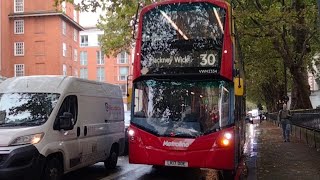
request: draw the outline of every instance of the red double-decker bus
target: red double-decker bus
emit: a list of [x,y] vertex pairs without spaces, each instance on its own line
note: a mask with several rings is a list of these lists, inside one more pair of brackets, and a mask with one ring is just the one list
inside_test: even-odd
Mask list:
[[244,101],[242,97],[235,95],[234,81],[236,74],[235,56],[236,56],[232,30],[231,6],[223,0],[172,0],[157,3],[144,7],[140,12],[136,45],[133,80],[132,111],[131,124],[128,131],[129,137],[129,162],[131,163],[167,166],[194,167],[220,169],[232,175],[235,171],[238,165],[242,150],[244,133],[243,123],[244,117]]

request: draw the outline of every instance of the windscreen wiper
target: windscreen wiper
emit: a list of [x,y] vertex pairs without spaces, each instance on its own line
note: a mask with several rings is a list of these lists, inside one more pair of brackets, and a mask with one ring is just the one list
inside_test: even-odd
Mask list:
[[19,124],[15,123],[2,123],[1,125],[0,123],[0,127],[8,127],[19,126]]
[[34,119],[22,122],[17,124],[19,126],[27,126],[34,125],[38,125],[42,124],[45,120],[44,118],[36,118],[38,119]]

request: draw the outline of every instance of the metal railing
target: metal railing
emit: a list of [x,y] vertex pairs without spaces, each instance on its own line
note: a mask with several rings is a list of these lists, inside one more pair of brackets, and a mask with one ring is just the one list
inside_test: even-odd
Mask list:
[[[296,126],[305,128],[309,130],[319,131],[320,133],[320,109],[311,109],[309,110],[297,110],[291,111],[292,117],[290,120],[293,125],[297,125]],[[276,121],[278,120],[278,113],[270,113],[266,115],[269,120]]]

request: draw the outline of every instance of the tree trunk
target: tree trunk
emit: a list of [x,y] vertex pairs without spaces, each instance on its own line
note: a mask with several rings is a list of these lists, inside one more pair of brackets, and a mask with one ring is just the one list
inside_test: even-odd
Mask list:
[[294,67],[290,67],[290,73],[292,74],[293,78],[292,90],[291,95],[291,102],[290,109],[312,109],[312,105],[309,97],[311,93],[309,84],[308,83],[307,75],[307,71],[305,68],[299,67],[301,68]]

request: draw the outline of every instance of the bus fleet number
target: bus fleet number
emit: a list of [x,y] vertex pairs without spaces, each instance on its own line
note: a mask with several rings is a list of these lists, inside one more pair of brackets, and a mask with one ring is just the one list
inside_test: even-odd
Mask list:
[[215,55],[213,54],[200,54],[200,57],[202,61],[200,63],[201,66],[208,66],[206,65],[213,66],[215,64],[216,60]]

